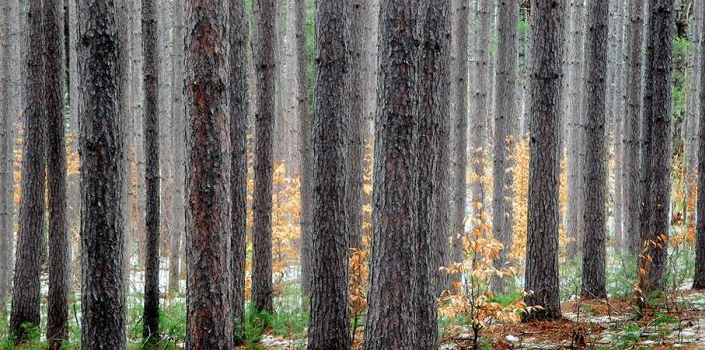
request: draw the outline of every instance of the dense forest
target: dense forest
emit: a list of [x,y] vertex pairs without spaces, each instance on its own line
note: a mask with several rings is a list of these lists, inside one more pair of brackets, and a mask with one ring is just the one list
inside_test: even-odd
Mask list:
[[702,349],[705,338],[705,0],[1,0],[0,5],[0,349],[257,349],[364,350],[427,349]]

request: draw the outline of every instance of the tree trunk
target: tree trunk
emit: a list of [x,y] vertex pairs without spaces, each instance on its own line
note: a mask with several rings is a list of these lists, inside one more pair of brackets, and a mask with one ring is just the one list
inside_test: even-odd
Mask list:
[[467,1],[461,1],[457,10],[457,15],[454,32],[456,33],[457,61],[457,67],[455,87],[456,91],[455,102],[455,112],[453,129],[455,133],[453,136],[455,153],[453,177],[454,189],[454,210],[451,225],[453,240],[453,262],[461,262],[463,257],[462,237],[465,231],[464,225],[465,221],[466,189],[467,145],[467,117],[468,65],[467,61],[468,45],[468,27],[469,7]]
[[63,340],[68,338],[68,319],[69,261],[69,239],[66,218],[66,153],[63,85],[65,77],[63,55],[64,51],[63,28],[63,0],[45,1],[44,12],[46,58],[45,67],[45,99],[47,106],[47,149],[49,222],[49,275],[47,315],[47,338],[50,349],[59,349]]
[[185,57],[187,112],[186,137],[188,166],[187,171],[186,197],[188,201],[187,219],[188,289],[187,348],[196,350],[233,348],[233,333],[231,259],[230,174],[231,166],[229,89],[229,21],[227,2],[212,0],[187,0],[185,9],[186,19]]
[[[705,129],[705,90],[705,35],[700,33],[700,46],[701,50],[700,57],[700,81],[699,97],[701,107],[699,111],[699,145],[698,174],[697,233],[695,274],[694,278],[693,289],[705,289]],[[705,19],[705,6],[701,6],[701,11],[700,15]]]
[[[700,81],[701,59],[701,36],[703,29],[703,0],[693,0],[692,5],[692,13],[690,26],[690,40],[692,43],[692,53],[689,66],[690,70],[688,86],[687,111],[687,125],[686,138],[687,151],[685,155],[686,162],[686,201],[690,201],[697,193],[697,183],[698,179],[697,175],[698,159],[698,127],[699,111],[702,106],[699,106]],[[686,207],[685,214],[685,222],[687,227],[691,227],[690,220],[696,221],[696,212]]]
[[249,109],[248,101],[247,64],[247,28],[245,20],[245,8],[244,1],[239,0],[229,2],[230,28],[230,83],[229,87],[230,107],[230,141],[232,149],[231,164],[231,209],[232,235],[231,239],[232,263],[233,316],[236,322],[235,335],[235,342],[239,345],[244,344],[245,300],[246,240],[247,164],[247,121]]
[[649,125],[642,130],[644,144],[642,150],[642,167],[648,175],[646,181],[642,183],[642,246],[649,241],[650,247],[646,250],[645,259],[640,259],[640,266],[646,273],[640,274],[639,287],[645,293],[663,288],[663,279],[667,257],[670,199],[671,130],[671,121],[672,44],[674,13],[672,0],[650,0],[650,29],[647,50],[646,92],[644,99],[644,123]]
[[528,219],[526,271],[526,290],[533,292],[524,299],[528,306],[540,305],[543,309],[524,315],[525,320],[547,320],[560,318],[558,253],[559,203],[559,176],[558,147],[562,73],[562,64],[564,24],[563,20],[565,0],[538,0],[532,3],[533,22],[532,29],[533,44],[531,82],[531,119],[530,166],[528,204]]
[[609,0],[591,0],[588,7],[589,29],[586,44],[587,57],[586,62],[588,66],[587,72],[586,137],[586,155],[584,171],[585,191],[582,195],[585,199],[585,206],[583,214],[585,225],[583,250],[582,288],[581,297],[602,299],[606,297],[606,224],[607,164],[605,132],[607,80],[607,56],[609,20]]
[[40,323],[40,288],[41,256],[40,252],[43,248],[44,226],[45,165],[46,101],[44,88],[45,77],[44,57],[46,53],[44,42],[45,33],[42,15],[43,8],[41,1],[30,1],[28,5],[28,37],[26,63],[25,123],[22,180],[22,191],[14,282],[10,325],[12,333],[16,335],[18,341],[24,341],[28,335],[24,324],[38,327]]
[[[449,1],[423,1],[420,8],[423,20],[421,26],[421,51],[419,55],[418,87],[419,91],[418,170],[418,228],[416,232],[417,265],[416,269],[416,291],[414,304],[416,308],[416,344],[418,349],[436,349],[438,336],[436,303],[438,270],[443,264],[443,241],[447,242],[447,236],[443,237],[438,228],[439,224],[445,223],[438,211],[447,209],[440,205],[446,198],[446,190],[440,191],[443,185],[438,181],[447,176],[440,173],[439,164],[440,153],[447,153],[447,143],[443,144],[446,149],[441,150],[440,137],[446,137],[449,119],[449,95],[447,90],[449,84],[450,10]],[[447,154],[445,162],[447,167]]]
[[348,166],[348,150],[350,139],[346,135],[346,130],[351,118],[350,101],[343,96],[349,96],[351,75],[350,27],[346,25],[350,0],[321,0],[316,7],[316,89],[315,110],[316,120],[313,133],[314,159],[313,223],[312,247],[313,255],[310,316],[308,336],[308,349],[350,349],[350,321],[348,303],[348,257],[350,233],[347,220],[346,181]]
[[385,0],[381,2],[379,29],[379,83],[378,104],[375,127],[376,134],[375,145],[373,228],[370,280],[370,286],[364,348],[368,350],[379,349],[408,349],[416,347],[416,306],[413,301],[416,290],[415,272],[416,268],[417,196],[416,186],[418,166],[417,149],[418,118],[416,81],[418,68],[418,1]]
[[[13,130],[14,122],[10,86],[12,79],[11,64],[12,62],[10,40],[4,40],[1,49],[2,64],[0,70],[2,92],[0,103],[2,107],[0,119],[0,246],[0,317],[4,322],[7,316],[6,303],[7,297],[10,290],[12,274],[11,259],[11,238],[14,234],[13,219],[10,214],[13,201],[9,196],[10,188],[14,186],[12,163],[14,158],[12,150]],[[9,37],[11,30],[11,24],[13,12],[12,2],[7,1],[2,6],[2,19],[0,36]]]
[[272,229],[271,224],[272,212],[273,144],[272,134],[274,129],[275,111],[274,99],[276,94],[275,83],[276,62],[275,57],[275,43],[276,5],[274,0],[255,0],[254,5],[257,9],[259,16],[257,23],[258,39],[255,49],[257,73],[257,110],[255,118],[256,145],[255,154],[255,182],[253,210],[254,214],[252,288],[252,300],[256,310],[261,311],[273,312],[272,261]]
[[624,123],[624,172],[626,176],[624,181],[625,209],[626,214],[625,223],[625,236],[628,243],[628,250],[631,256],[636,257],[640,254],[641,249],[639,215],[640,192],[639,194],[640,132],[642,73],[643,16],[644,2],[640,0],[628,0],[629,12],[628,39],[628,67],[626,87],[626,111]]
[[623,224],[624,213],[623,182],[624,178],[623,163],[624,144],[623,139],[624,113],[625,109],[624,104],[625,97],[624,92],[625,87],[624,66],[624,0],[617,0],[615,5],[616,17],[616,41],[614,57],[615,57],[614,88],[611,98],[613,99],[614,131],[614,208],[614,231],[613,247],[617,253],[621,254],[624,250],[625,244]]
[[141,7],[142,19],[142,39],[144,60],[143,71],[143,79],[145,99],[144,130],[145,141],[144,146],[146,165],[145,179],[146,189],[146,250],[144,284],[143,337],[148,343],[154,345],[159,342],[159,265],[160,231],[160,175],[159,152],[159,70],[160,62],[157,44],[158,40],[157,5],[154,1],[144,0]]
[[581,125],[583,85],[584,81],[583,74],[583,42],[584,0],[570,0],[570,42],[568,58],[569,70],[569,94],[568,103],[570,120],[568,122],[569,136],[567,141],[568,159],[568,193],[567,216],[566,222],[569,241],[567,247],[568,258],[572,259],[577,255],[581,241],[580,231],[581,211],[580,206],[582,193],[580,191],[583,174],[580,170]]
[[[517,73],[517,46],[516,42],[519,11],[518,2],[509,0],[501,0],[499,4],[498,31],[497,64],[496,80],[497,84],[496,94],[497,112],[495,116],[494,143],[493,190],[493,236],[504,245],[498,257],[494,261],[494,268],[502,269],[507,267],[509,253],[512,248],[513,219],[512,214],[512,199],[514,195],[512,188],[514,162],[512,158],[514,153],[514,131],[516,127]],[[492,282],[492,289],[497,293],[505,293],[506,279],[494,276]]]
[[301,177],[300,187],[301,217],[301,247],[300,251],[301,267],[301,286],[304,301],[308,302],[310,294],[312,262],[311,242],[312,238],[311,227],[312,222],[310,201],[312,197],[312,170],[311,123],[312,116],[308,114],[308,74],[306,29],[306,0],[297,0],[295,13],[296,28],[297,82],[297,94],[298,98],[297,109],[297,116],[299,127],[299,150],[301,167],[300,171]]
[[127,52],[123,9],[116,1],[79,0],[77,10],[82,15],[79,21],[79,74],[83,93],[80,100],[79,115],[81,122],[81,132],[80,145],[82,160],[81,176],[82,222],[81,228],[83,273],[82,294],[82,348],[98,349],[103,348],[124,349],[126,344],[125,297],[123,266],[124,249],[123,212],[122,208],[124,152],[123,119],[126,111],[122,102],[127,72],[124,65],[126,59],[123,55]]
[[174,0],[174,34],[173,67],[173,80],[172,113],[173,117],[172,144],[174,156],[174,202],[172,206],[172,223],[169,263],[169,275],[168,290],[170,294],[179,293],[181,239],[184,231],[184,215],[185,211],[184,202],[184,122],[183,124],[185,107],[184,102],[184,48],[183,43],[184,33],[183,29],[184,23],[184,9],[183,0]]

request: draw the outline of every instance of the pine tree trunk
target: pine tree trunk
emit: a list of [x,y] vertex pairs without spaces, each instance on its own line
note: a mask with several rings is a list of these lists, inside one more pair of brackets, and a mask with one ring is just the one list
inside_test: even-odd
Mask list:
[[526,290],[533,292],[524,299],[528,306],[540,305],[542,308],[524,316],[525,320],[547,320],[560,318],[558,253],[559,205],[559,174],[558,147],[562,73],[561,63],[563,51],[564,22],[563,18],[565,1],[545,0],[538,0],[532,3],[532,15],[533,59],[531,77],[531,126],[529,190],[528,197],[528,219],[526,271]]
[[380,9],[379,36],[379,83],[378,104],[375,127],[374,188],[373,224],[370,286],[364,346],[365,350],[382,349],[415,349],[416,339],[416,306],[413,301],[416,290],[415,272],[416,268],[417,196],[416,186],[418,165],[417,150],[417,127],[418,119],[416,82],[418,66],[418,2],[405,0],[383,0]]
[[[494,261],[494,268],[502,269],[507,267],[509,253],[512,248],[513,232],[512,199],[514,195],[512,188],[513,178],[512,169],[514,165],[513,157],[515,140],[513,135],[516,127],[517,73],[517,46],[516,42],[519,11],[518,3],[511,0],[501,0],[499,4],[498,31],[497,64],[496,80],[497,84],[495,100],[497,104],[497,112],[495,116],[493,184],[493,236],[504,245],[498,257]],[[504,293],[506,280],[495,276],[492,281],[492,289],[497,293]]]
[[614,100],[613,104],[615,129],[614,134],[614,160],[615,164],[614,171],[614,238],[613,247],[616,252],[620,254],[625,251],[624,220],[624,174],[623,169],[624,155],[624,139],[623,135],[624,125],[624,116],[625,110],[624,103],[625,99],[624,52],[624,25],[625,27],[624,15],[625,7],[624,0],[617,0],[615,5],[617,14],[615,19],[616,23],[616,46],[614,55],[616,60],[615,65],[615,86],[612,97]]
[[124,349],[126,344],[125,297],[123,266],[124,248],[124,233],[122,204],[124,153],[123,120],[126,110],[123,104],[124,84],[127,74],[125,67],[127,47],[125,38],[123,8],[115,1],[101,2],[93,0],[79,0],[76,12],[83,14],[79,20],[79,75],[83,93],[80,99],[79,118],[81,125],[80,147],[83,165],[81,171],[82,223],[81,227],[83,272],[82,295],[82,348],[93,349]]
[[187,0],[185,10],[185,47],[186,97],[187,113],[186,138],[188,167],[186,176],[187,220],[188,287],[187,312],[187,348],[196,350],[233,348],[233,334],[231,255],[230,177],[231,166],[229,90],[229,19],[227,2],[212,0]]
[[624,183],[625,205],[625,237],[628,242],[628,251],[634,258],[639,255],[641,250],[639,217],[640,189],[639,179],[640,149],[640,131],[642,76],[643,16],[644,2],[640,0],[627,0],[629,8],[628,43],[628,58],[626,82],[626,112],[624,124],[624,172],[626,176]]
[[273,137],[275,114],[274,98],[276,93],[275,86],[275,74],[276,70],[275,53],[275,42],[276,6],[274,0],[256,0],[254,5],[257,9],[259,16],[257,23],[258,39],[255,49],[257,73],[257,113],[255,117],[256,144],[255,151],[255,188],[253,208],[254,214],[252,292],[252,299],[256,310],[273,312],[272,261],[272,230],[271,226],[272,210],[273,148]]
[[159,265],[160,231],[160,174],[159,151],[159,90],[160,86],[159,75],[159,69],[160,61],[159,57],[158,38],[157,5],[155,1],[144,0],[141,7],[142,19],[142,39],[144,60],[143,71],[144,90],[145,96],[144,133],[145,139],[144,148],[146,163],[145,183],[146,187],[146,225],[147,230],[144,284],[143,338],[150,344],[157,344],[159,340]]
[[586,135],[586,154],[584,171],[585,191],[582,195],[585,199],[585,206],[583,214],[585,225],[583,251],[582,286],[581,297],[601,299],[606,298],[606,232],[607,158],[605,133],[606,113],[608,32],[609,28],[609,0],[590,0],[588,10],[589,29],[585,47],[588,55],[586,61],[587,66]]
[[[700,70],[701,58],[701,36],[703,28],[703,0],[693,0],[692,5],[692,13],[690,26],[690,40],[692,43],[692,53],[689,66],[690,70],[688,86],[687,111],[686,121],[687,125],[686,138],[687,152],[685,156],[686,160],[686,201],[691,200],[697,193],[698,141],[698,129],[699,111],[703,107],[699,105],[699,98],[701,82]],[[696,221],[696,213],[688,208],[685,210],[685,220],[686,224],[692,220]]]
[[[2,107],[0,118],[0,236],[0,318],[5,322],[7,314],[5,302],[10,291],[10,281],[12,277],[11,256],[12,247],[10,246],[11,238],[14,234],[10,212],[11,201],[9,196],[10,188],[14,186],[14,179],[12,175],[12,140],[14,120],[9,86],[12,78],[11,65],[11,55],[10,40],[4,40],[1,45],[1,62],[0,71],[2,90],[0,103]],[[2,18],[0,24],[0,36],[8,38],[11,30],[12,2],[5,2],[2,6]]]
[[44,88],[45,82],[44,56],[47,52],[44,43],[43,7],[40,1],[30,1],[28,5],[28,36],[26,61],[26,78],[24,146],[22,176],[22,191],[17,248],[17,258],[15,262],[15,269],[10,326],[19,341],[25,340],[27,334],[24,325],[40,326],[40,283],[41,263],[44,238],[44,215],[45,173],[46,101]]
[[[701,107],[699,111],[699,147],[698,170],[697,233],[696,253],[695,274],[694,278],[693,289],[705,289],[705,129],[705,90],[705,34],[700,34],[700,74],[699,98]],[[700,14],[705,19],[705,7],[701,3]]]
[[246,252],[247,153],[247,121],[249,109],[248,98],[247,67],[247,29],[246,25],[244,1],[239,0],[229,2],[230,28],[230,84],[229,88],[230,100],[230,141],[232,149],[231,164],[231,209],[232,231],[231,243],[232,253],[232,264],[233,316],[236,322],[235,335],[235,342],[239,345],[243,344],[245,337],[244,331],[245,313],[245,286]]

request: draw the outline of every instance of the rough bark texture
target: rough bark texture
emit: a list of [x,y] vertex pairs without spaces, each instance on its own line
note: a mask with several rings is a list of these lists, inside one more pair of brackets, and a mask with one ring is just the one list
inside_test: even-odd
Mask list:
[[413,298],[416,292],[415,272],[416,268],[417,194],[416,186],[418,166],[417,149],[417,133],[418,123],[416,82],[418,67],[417,27],[418,23],[418,2],[405,0],[383,0],[380,7],[379,28],[379,78],[378,104],[375,127],[376,134],[375,143],[373,229],[370,279],[371,283],[368,298],[368,308],[364,346],[365,350],[382,349],[415,349],[416,339],[416,312]]
[[66,217],[66,154],[63,86],[65,81],[63,55],[64,50],[63,29],[63,0],[45,1],[44,12],[46,57],[45,86],[45,96],[47,107],[47,144],[49,231],[49,274],[47,316],[47,337],[50,349],[59,349],[63,340],[68,337],[68,319],[69,261],[69,240]]
[[569,80],[568,115],[568,129],[569,134],[566,142],[568,154],[568,199],[566,225],[568,236],[570,240],[567,245],[567,253],[569,258],[573,258],[578,253],[582,238],[580,234],[580,218],[582,212],[580,206],[582,194],[580,190],[582,181],[582,174],[580,170],[581,120],[583,112],[582,95],[584,85],[583,70],[584,0],[571,0],[569,13],[570,21],[570,45],[568,49]]
[[257,310],[273,312],[272,261],[272,248],[271,235],[273,163],[273,134],[275,115],[275,52],[274,48],[276,15],[275,0],[255,0],[254,5],[259,16],[257,23],[257,38],[255,50],[255,62],[257,74],[257,111],[255,117],[256,144],[255,151],[255,182],[253,210],[254,214],[252,288],[252,300]]
[[453,178],[454,190],[453,194],[454,202],[453,214],[451,222],[451,227],[453,238],[453,262],[460,262],[462,258],[462,242],[461,238],[465,231],[464,227],[466,199],[467,140],[468,63],[467,59],[468,45],[468,27],[469,7],[467,1],[460,1],[454,26],[455,39],[457,50],[457,71],[454,75],[455,79],[455,114],[453,118],[453,134],[455,156],[453,170]]
[[648,125],[641,130],[644,141],[642,152],[642,172],[647,172],[646,181],[642,182],[642,211],[641,215],[642,235],[642,248],[645,243],[650,243],[644,255],[648,258],[640,259],[639,267],[647,272],[639,277],[639,287],[643,293],[662,288],[667,256],[670,198],[671,134],[670,130],[671,122],[672,47],[674,12],[672,0],[650,0],[649,37],[647,48],[646,81],[646,91],[644,99],[644,108],[643,123]]
[[307,301],[310,294],[312,262],[311,242],[312,238],[311,227],[312,220],[310,203],[312,195],[312,172],[311,117],[308,112],[308,89],[306,27],[306,0],[296,0],[295,10],[296,50],[297,69],[296,67],[298,101],[297,108],[297,115],[299,127],[299,148],[301,166],[300,171],[301,180],[300,185],[301,207],[301,245],[300,249],[301,267],[301,283],[303,300]]
[[588,298],[606,298],[606,221],[607,167],[605,131],[607,79],[607,59],[609,8],[608,0],[590,0],[588,8],[589,29],[586,42],[586,51],[588,55],[586,62],[588,66],[586,91],[588,95],[586,101],[586,144],[591,146],[586,147],[586,155],[584,171],[585,190],[583,194],[585,201],[583,216],[585,224],[585,232],[583,243],[583,260],[581,296]]
[[639,216],[639,210],[640,196],[639,192],[640,132],[642,73],[643,16],[644,2],[640,0],[628,0],[629,11],[628,40],[628,54],[626,92],[626,111],[624,123],[624,172],[626,176],[624,180],[625,214],[625,235],[628,247],[628,252],[635,258],[641,251]]
[[350,321],[348,305],[348,265],[349,235],[347,217],[346,182],[348,142],[347,126],[351,117],[349,94],[350,90],[350,65],[351,61],[350,32],[348,13],[349,0],[320,0],[316,7],[316,87],[315,108],[316,120],[313,133],[314,159],[313,222],[312,249],[313,257],[311,295],[311,307],[308,332],[308,349],[350,349]]
[[185,52],[187,122],[186,129],[187,159],[189,163],[186,176],[187,220],[188,287],[187,308],[187,348],[196,350],[233,349],[233,328],[231,266],[231,219],[230,214],[231,178],[231,148],[229,96],[229,61],[228,2],[216,0],[187,0],[186,5]]
[[26,65],[25,119],[22,179],[22,196],[20,206],[19,228],[18,237],[10,325],[12,333],[16,335],[18,341],[24,340],[27,335],[23,326],[27,323],[33,326],[40,326],[40,290],[41,256],[40,252],[43,248],[44,225],[45,166],[46,110],[44,87],[45,83],[44,57],[46,53],[44,41],[43,8],[41,1],[30,1],[27,8],[28,14],[28,35]]
[[[698,170],[698,177],[697,228],[696,259],[693,289],[705,289],[705,129],[705,90],[705,34],[700,34],[701,47],[700,59],[701,57],[700,68],[700,81],[699,98],[701,107],[699,113],[699,147]],[[701,5],[702,17],[705,18],[705,6]]]
[[143,0],[141,9],[142,15],[142,39],[144,60],[143,73],[145,103],[143,128],[145,137],[144,148],[146,164],[145,170],[146,198],[146,251],[144,281],[143,337],[148,343],[155,344],[159,341],[159,270],[160,226],[160,175],[159,152],[159,66],[160,62],[157,35],[157,5],[155,0]]
[[[446,174],[440,174],[438,161],[440,153],[448,150],[440,151],[440,136],[447,137],[447,131],[441,136],[442,129],[446,130],[449,119],[449,97],[447,89],[450,81],[449,68],[450,26],[450,8],[449,1],[440,1],[428,0],[422,2],[420,8],[423,20],[421,24],[421,50],[419,56],[418,87],[419,91],[418,170],[418,228],[416,232],[417,265],[416,278],[417,285],[414,304],[416,308],[416,349],[436,349],[438,334],[436,317],[437,275],[443,263],[443,238],[438,229],[440,215],[446,215],[439,212],[439,204],[445,200],[446,190],[440,191],[442,186],[438,178]],[[444,240],[447,247],[447,235]]]
[[124,10],[114,1],[79,0],[76,12],[82,14],[79,23],[79,73],[82,89],[79,107],[79,118],[81,122],[80,146],[82,161],[81,175],[82,219],[81,231],[82,243],[82,347],[88,349],[125,349],[125,296],[123,266],[124,250],[123,219],[122,202],[123,188],[124,144],[121,101],[124,93],[123,82],[127,73],[123,65],[125,48],[124,32],[120,28],[123,16],[118,13]]
[[563,15],[565,0],[537,0],[532,5],[532,14],[533,18],[532,31],[533,42],[531,82],[530,167],[528,203],[528,227],[525,289],[533,293],[524,298],[528,306],[539,305],[544,308],[523,316],[525,320],[540,319],[556,319],[561,317],[559,296],[558,263],[559,193],[558,175],[559,171],[558,152],[559,125],[561,102],[561,96],[563,40],[564,28]]
[[[687,103],[687,133],[686,174],[686,190],[687,198],[691,198],[695,193],[697,181],[698,153],[698,126],[699,112],[702,107],[699,98],[701,82],[702,77],[700,76],[701,68],[701,37],[703,30],[703,0],[692,0],[692,10],[691,21],[689,25],[690,33],[690,40],[692,44],[692,53],[689,64],[690,68]],[[692,214],[695,221],[695,213],[687,212],[686,220],[691,220]]]
[[231,162],[231,209],[232,235],[231,239],[232,259],[231,270],[232,268],[233,314],[236,323],[235,336],[236,343],[242,344],[244,340],[245,294],[246,239],[247,165],[247,121],[249,108],[248,101],[248,90],[246,66],[247,60],[247,37],[244,0],[228,1],[230,20],[230,62],[230,83],[229,87],[230,101],[230,139],[232,151]]
[[346,201],[347,205],[350,234],[350,244],[352,248],[362,248],[362,233],[363,179],[363,161],[364,153],[363,130],[365,123],[365,111],[366,107],[365,92],[367,81],[367,63],[364,56],[365,52],[365,45],[368,39],[365,35],[364,29],[368,0],[353,0],[349,6],[350,18],[350,27],[351,36],[350,47],[352,58],[350,62],[351,68],[350,115],[348,137],[348,166],[347,173],[349,177],[347,181]]
[[169,271],[168,292],[173,294],[179,291],[180,269],[180,253],[182,249],[182,239],[184,231],[184,215],[185,211],[184,202],[184,125],[184,54],[183,37],[184,9],[182,0],[174,0],[174,32],[173,69],[172,124],[172,144],[174,156],[174,202],[172,208],[173,228],[171,232],[171,240],[169,260]]
[[612,100],[612,111],[614,127],[613,141],[614,147],[614,219],[613,240],[612,245],[616,252],[621,254],[624,250],[625,244],[623,224],[624,220],[624,213],[623,182],[624,178],[623,167],[623,161],[624,145],[623,138],[625,89],[624,64],[624,0],[617,0],[612,2],[615,8],[613,10],[616,14],[614,19],[615,43],[614,51],[613,86],[612,95],[607,97]]

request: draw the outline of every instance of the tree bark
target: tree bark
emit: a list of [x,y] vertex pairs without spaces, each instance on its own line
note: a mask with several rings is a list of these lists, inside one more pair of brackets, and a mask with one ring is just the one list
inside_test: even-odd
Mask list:
[[[12,274],[11,255],[12,248],[11,243],[14,234],[13,221],[11,214],[11,205],[15,202],[9,195],[11,187],[14,187],[14,181],[12,165],[14,156],[12,151],[13,129],[14,123],[11,94],[12,73],[11,69],[12,61],[10,40],[4,40],[1,49],[2,64],[0,68],[2,91],[0,103],[2,107],[0,119],[0,227],[0,317],[6,321],[7,312],[5,303],[10,290]],[[2,6],[2,17],[0,36],[5,37],[10,37],[13,9],[12,2],[7,1]]]
[[187,280],[188,295],[187,302],[187,348],[196,350],[233,348],[232,280],[231,275],[231,214],[230,210],[231,182],[231,148],[229,96],[230,65],[228,2],[215,0],[188,0],[185,7],[186,21],[185,53],[187,122],[186,128],[187,160],[188,158],[186,193],[188,209],[186,214],[187,228],[188,275]]
[[613,247],[617,253],[621,254],[624,250],[626,240],[624,238],[624,191],[623,193],[624,181],[623,162],[624,144],[623,139],[625,90],[624,63],[624,0],[617,0],[614,5],[616,14],[615,23],[616,40],[615,49],[613,54],[615,58],[614,79],[614,89],[610,97],[613,101],[614,135],[613,134],[614,150],[614,229]]
[[47,155],[48,177],[49,235],[49,275],[47,315],[47,338],[50,349],[59,349],[63,340],[68,338],[68,296],[70,271],[69,266],[69,242],[66,217],[66,153],[63,85],[65,76],[64,75],[63,0],[44,1],[45,46],[47,53],[45,59],[45,101],[47,105]]
[[81,176],[82,218],[81,228],[83,273],[82,294],[82,347],[93,349],[124,349],[126,343],[125,324],[125,296],[123,266],[124,249],[123,212],[122,208],[124,152],[123,119],[126,111],[122,102],[124,91],[124,82],[127,76],[124,53],[126,49],[123,9],[116,1],[79,0],[77,10],[82,15],[79,21],[79,74],[83,88],[79,106],[79,119],[81,123],[80,147],[82,160]]
[[[514,195],[512,188],[514,163],[513,158],[515,141],[514,134],[516,128],[517,72],[517,30],[519,14],[519,7],[517,1],[507,0],[500,0],[499,5],[498,30],[497,65],[496,79],[497,83],[496,95],[497,111],[495,117],[493,183],[493,236],[502,243],[503,247],[499,255],[493,262],[496,269],[504,269],[508,262],[508,255],[512,248],[513,236],[512,199]],[[506,279],[494,276],[492,282],[492,289],[497,293],[505,293]]]
[[151,0],[143,0],[141,9],[142,17],[142,39],[144,60],[143,73],[145,104],[144,122],[143,126],[145,139],[144,146],[146,165],[145,179],[146,189],[146,250],[144,284],[143,337],[149,344],[156,345],[159,341],[159,265],[160,231],[160,174],[159,151],[159,70],[160,62],[157,44],[158,40],[157,3]]
[[607,177],[605,127],[606,112],[607,74],[607,55],[609,20],[609,0],[591,0],[588,7],[589,25],[586,47],[588,55],[586,62],[588,66],[587,72],[586,137],[586,155],[584,171],[585,190],[583,194],[585,201],[585,206],[583,214],[585,225],[583,251],[582,288],[581,297],[601,299],[606,298],[606,211]]
[[231,209],[232,231],[231,243],[232,255],[232,265],[233,316],[237,325],[235,329],[235,342],[239,345],[244,344],[245,300],[246,244],[247,160],[247,121],[249,109],[248,101],[247,64],[247,28],[245,20],[245,8],[244,1],[229,1],[230,29],[230,56],[229,60],[230,78],[229,92],[230,102],[230,141],[232,149],[231,166]]
[[543,309],[524,315],[524,320],[547,320],[561,318],[558,275],[559,181],[558,143],[560,123],[562,66],[564,23],[563,19],[565,0],[538,0],[532,3],[532,14],[533,18],[532,31],[533,42],[531,82],[531,124],[529,192],[528,197],[528,227],[526,269],[526,290],[533,292],[524,299],[528,306],[540,305]]
[[276,63],[275,58],[275,41],[276,8],[274,0],[255,0],[254,5],[257,9],[259,16],[257,23],[258,39],[255,49],[257,73],[257,110],[255,118],[256,145],[255,150],[255,182],[253,212],[254,212],[252,290],[252,300],[256,310],[261,311],[273,312],[272,261],[272,244],[271,237],[273,162],[273,143],[272,134],[274,129],[275,111],[274,98],[276,93],[275,82]]
[[[701,51],[700,56],[700,81],[699,97],[700,101],[699,120],[699,147],[698,170],[697,233],[696,252],[695,274],[694,278],[693,289],[705,289],[705,129],[705,90],[705,35],[700,33],[700,47]],[[705,19],[705,6],[701,6],[701,11],[700,15]]]
[[640,133],[642,74],[643,15],[644,2],[640,0],[629,0],[629,14],[628,37],[628,69],[626,87],[626,112],[624,124],[624,137],[625,141],[624,150],[624,172],[626,176],[624,183],[626,217],[625,222],[625,236],[628,241],[628,250],[631,256],[637,257],[641,250],[639,216],[640,190],[639,192]]
[[17,337],[17,341],[27,340],[27,330],[23,325],[28,324],[37,328],[40,323],[40,280],[42,252],[44,245],[45,176],[46,98],[44,89],[45,79],[44,58],[47,52],[44,43],[43,5],[41,1],[32,1],[27,4],[28,18],[28,35],[26,65],[25,123],[22,180],[22,191],[16,259],[10,325],[12,333]]
[[378,104],[375,127],[374,195],[370,290],[368,296],[368,308],[364,346],[365,350],[382,349],[410,349],[416,347],[416,312],[413,298],[416,292],[415,273],[416,269],[417,195],[416,185],[418,168],[417,145],[418,120],[416,79],[418,70],[418,2],[405,0],[383,0],[380,9],[379,34],[379,83]]
[[[698,123],[700,106],[699,101],[700,88],[701,84],[700,79],[701,49],[701,36],[703,29],[703,0],[692,0],[692,13],[690,27],[690,40],[692,44],[692,54],[690,58],[690,66],[687,113],[687,142],[688,149],[686,157],[687,162],[686,165],[686,183],[687,199],[694,195],[693,191],[697,182],[698,152]],[[686,213],[694,216],[695,213]]]

